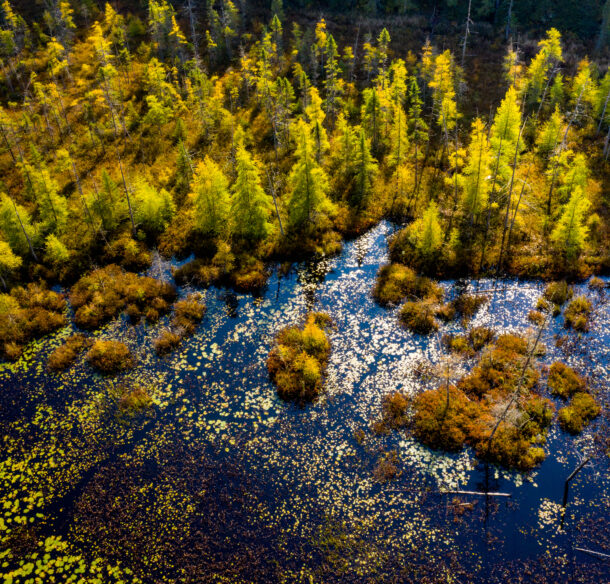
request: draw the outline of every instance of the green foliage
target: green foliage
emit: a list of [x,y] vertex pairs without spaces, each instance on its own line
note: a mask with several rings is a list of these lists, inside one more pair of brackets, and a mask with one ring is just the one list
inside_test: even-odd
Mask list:
[[237,178],[232,188],[233,197],[231,210],[234,235],[239,238],[246,240],[255,241],[263,239],[271,232],[271,225],[269,219],[272,209],[270,198],[264,191],[261,185],[260,172],[258,165],[244,146],[239,145],[236,155]]
[[32,241],[36,239],[36,231],[31,223],[29,214],[23,206],[14,203],[6,194],[0,192],[0,229],[7,241],[13,251],[22,256],[29,253],[28,238]]
[[570,367],[561,362],[554,362],[549,371],[548,384],[552,394],[567,399],[571,397],[576,393],[585,391],[586,387],[586,381],[581,377]]
[[195,220],[197,228],[205,235],[213,237],[227,237],[230,233],[229,221],[230,217],[230,198],[228,181],[221,169],[209,156],[196,166],[192,187],[192,195],[195,208]]
[[134,217],[136,224],[144,229],[147,233],[158,234],[162,232],[171,220],[175,212],[175,205],[172,197],[170,193],[164,189],[158,190],[145,180],[141,179],[136,183],[134,195]]
[[67,262],[70,258],[70,253],[66,246],[54,235],[52,234],[47,237],[45,245],[45,260],[55,267],[59,267]]
[[576,186],[573,191],[568,202],[564,207],[559,220],[552,233],[551,238],[554,243],[565,255],[569,259],[573,259],[577,257],[583,249],[588,235],[588,228],[586,224],[587,212],[591,206],[581,187]]
[[580,392],[573,395],[569,405],[559,410],[558,419],[563,430],[572,434],[580,434],[588,424],[599,415],[601,408],[591,394]]
[[297,231],[310,229],[320,224],[321,219],[333,213],[333,206],[327,197],[329,187],[327,175],[317,162],[315,156],[315,145],[306,122],[298,121],[295,132],[296,154],[297,159],[288,179],[290,187],[290,197],[288,205],[289,218],[291,227]]

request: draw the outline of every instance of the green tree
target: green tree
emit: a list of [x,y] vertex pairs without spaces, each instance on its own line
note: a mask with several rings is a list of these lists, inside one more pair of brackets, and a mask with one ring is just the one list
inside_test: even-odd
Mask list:
[[89,206],[93,212],[100,220],[104,231],[111,233],[115,232],[119,226],[127,217],[128,209],[125,201],[116,182],[114,182],[106,170],[102,170],[102,183],[99,191],[96,186],[94,192],[89,198]]
[[6,290],[7,286],[5,278],[20,268],[22,264],[22,258],[14,253],[8,243],[0,239],[0,281]]
[[220,168],[210,157],[206,156],[204,160],[197,165],[193,179],[192,194],[195,210],[195,218],[198,229],[207,236],[218,237],[225,237],[229,235],[230,197],[228,180]]
[[144,179],[136,180],[134,196],[134,218],[137,225],[141,227],[148,233],[157,234],[162,232],[173,216],[175,211],[175,205],[169,192],[164,189],[157,190]]
[[327,197],[329,187],[327,175],[317,162],[315,156],[315,146],[308,126],[304,121],[298,120],[294,134],[296,149],[296,160],[288,180],[290,196],[288,205],[288,209],[291,227],[297,230],[306,230],[319,224],[320,217],[332,213],[334,207]]
[[67,200],[59,194],[59,188],[57,182],[51,175],[42,157],[35,147],[31,144],[31,163],[23,160],[20,166],[26,180],[30,194],[36,202],[42,231],[63,233],[67,223],[68,213]]
[[66,247],[55,235],[52,234],[47,237],[45,245],[45,260],[55,268],[59,268],[68,261],[70,257],[70,253]]
[[486,129],[480,118],[476,118],[472,125],[467,163],[460,181],[463,189],[462,206],[464,213],[470,220],[471,226],[486,206],[491,186],[490,180],[492,157]]
[[408,128],[407,119],[402,106],[398,104],[393,106],[393,120],[390,135],[390,151],[388,157],[388,164],[389,168],[394,169],[403,164],[407,157],[409,144],[408,137]]
[[414,223],[412,230],[415,240],[415,246],[422,258],[429,260],[435,256],[441,247],[442,243],[442,235],[439,217],[438,208],[435,202],[430,202],[429,206],[422,217]]
[[378,169],[377,162],[371,153],[370,145],[370,141],[366,136],[364,129],[361,127],[357,139],[354,165],[355,169],[355,177],[351,200],[352,204],[359,209],[366,206],[372,191],[373,182]]
[[0,230],[12,249],[20,256],[26,255],[29,251],[35,259],[36,257],[33,246],[37,236],[36,230],[31,223],[30,215],[25,208],[15,203],[8,195],[0,192]]
[[591,205],[581,187],[577,187],[573,191],[568,202],[564,207],[560,218],[556,226],[551,235],[551,238],[554,243],[566,256],[568,260],[576,259],[584,247],[586,239],[588,235],[588,228],[586,224],[586,215]]
[[271,225],[269,219],[272,209],[270,198],[264,191],[261,185],[260,172],[259,167],[242,143],[237,147],[236,158],[237,177],[232,189],[233,196],[231,210],[235,236],[242,239],[253,241],[264,239],[271,231]]

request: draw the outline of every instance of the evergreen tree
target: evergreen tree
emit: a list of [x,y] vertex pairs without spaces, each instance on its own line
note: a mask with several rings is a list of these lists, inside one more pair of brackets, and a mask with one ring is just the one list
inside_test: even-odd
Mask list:
[[26,209],[12,201],[10,197],[5,194],[0,192],[0,230],[13,251],[20,256],[24,256],[29,252],[33,255],[33,244],[36,240],[37,234],[36,230],[31,222],[30,216]]
[[290,196],[288,206],[289,217],[291,227],[296,230],[302,230],[309,229],[319,224],[320,217],[332,213],[333,207],[327,196],[329,186],[326,174],[316,161],[315,154],[315,146],[308,125],[301,120],[297,123],[294,135],[296,147],[296,160],[288,180]]
[[412,232],[414,234],[416,247],[421,257],[425,260],[431,260],[440,249],[442,244],[442,235],[439,217],[438,208],[435,202],[430,202],[429,206],[422,217],[413,225]]
[[575,259],[580,253],[584,247],[588,232],[588,228],[586,225],[586,215],[590,207],[590,203],[587,198],[581,187],[577,187],[573,191],[568,202],[564,207],[560,218],[556,226],[551,235],[551,238],[554,243],[566,256],[568,260]]
[[102,184],[99,190],[95,186],[94,194],[90,195],[88,204],[92,211],[100,220],[104,231],[110,233],[115,232],[119,226],[127,217],[127,205],[116,182],[114,182],[106,170],[102,170]]
[[227,237],[230,233],[229,222],[231,205],[228,180],[220,168],[210,157],[206,156],[204,160],[197,165],[193,179],[192,194],[195,210],[195,219],[197,228],[206,236],[217,237]]
[[472,125],[467,163],[461,181],[463,190],[462,205],[465,214],[470,220],[470,225],[474,223],[476,217],[486,208],[489,192],[491,187],[490,178],[492,160],[490,148],[487,137],[487,132],[481,118],[476,118]]
[[389,168],[394,169],[403,164],[407,157],[409,144],[408,139],[408,129],[406,116],[401,105],[395,105],[394,108],[393,122],[390,135],[390,151],[388,157],[388,164]]
[[314,139],[316,156],[316,160],[321,163],[323,155],[327,152],[330,147],[326,130],[323,124],[325,117],[322,107],[322,101],[319,95],[318,91],[315,87],[311,87],[309,91],[309,104],[305,109],[305,113],[310,126],[312,135]]
[[234,236],[242,239],[256,241],[263,239],[272,231],[269,219],[272,209],[270,198],[264,191],[261,184],[259,167],[242,143],[237,148],[236,157],[237,178],[232,188],[233,199],[231,209]]
[[378,168],[377,162],[371,153],[369,140],[366,136],[364,129],[360,128],[356,145],[355,161],[354,165],[355,169],[355,173],[353,189],[351,199],[352,204],[359,209],[365,207],[371,194],[373,182]]
[[158,234],[163,231],[173,216],[175,211],[175,205],[169,192],[164,189],[159,190],[154,187],[144,179],[136,180],[134,196],[134,219],[136,224],[144,229],[147,233]]

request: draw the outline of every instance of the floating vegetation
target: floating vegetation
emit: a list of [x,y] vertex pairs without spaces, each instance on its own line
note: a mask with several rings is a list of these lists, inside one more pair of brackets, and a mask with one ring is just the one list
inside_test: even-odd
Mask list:
[[128,347],[123,343],[119,341],[107,340],[96,340],[87,353],[86,357],[88,362],[93,368],[102,373],[107,375],[111,375],[131,369],[135,366],[135,359]]
[[10,294],[0,294],[0,359],[17,360],[21,355],[26,344],[32,340],[43,336],[64,326],[67,322],[64,314],[65,302],[63,297],[40,284],[29,284],[25,287],[15,287]]
[[168,283],[128,272],[115,265],[110,265],[106,267],[98,269],[83,277],[70,290],[70,300],[75,310],[74,321],[78,326],[89,330],[96,329],[102,324],[115,317],[125,310],[133,321],[137,321],[143,316],[150,322],[156,322],[161,314],[168,312],[176,294],[174,287]]
[[318,396],[321,390],[330,354],[330,343],[324,330],[330,325],[330,317],[323,313],[314,313],[307,316],[303,329],[295,326],[288,327],[280,331],[276,338],[276,344],[269,354],[267,361],[267,367],[272,380],[276,384],[278,395],[283,399],[303,403],[312,401]]

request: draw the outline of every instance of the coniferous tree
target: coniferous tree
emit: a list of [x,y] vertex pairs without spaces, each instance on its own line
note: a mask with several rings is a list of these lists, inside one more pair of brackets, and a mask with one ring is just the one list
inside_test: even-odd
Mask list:
[[246,240],[257,241],[265,238],[271,231],[271,225],[269,219],[272,209],[272,204],[269,197],[262,188],[259,167],[242,143],[237,147],[236,158],[237,179],[231,189],[233,195],[231,209],[234,236]]
[[370,142],[365,133],[364,129],[361,127],[357,139],[354,165],[355,169],[355,173],[353,189],[351,199],[352,204],[359,209],[363,208],[367,204],[372,191],[373,181],[377,172],[378,167],[376,159],[371,154]]
[[318,225],[322,216],[332,213],[333,209],[332,203],[326,198],[329,187],[327,175],[317,162],[315,155],[315,145],[307,124],[301,120],[296,125],[294,136],[296,151],[296,161],[288,179],[290,197],[288,205],[288,209],[291,227],[296,230],[307,230]]
[[588,232],[588,228],[586,225],[586,215],[590,207],[590,203],[587,198],[581,187],[577,187],[573,191],[568,202],[563,209],[559,220],[551,235],[552,240],[555,244],[566,256],[567,260],[573,260],[578,256],[584,247]]
[[228,180],[220,168],[210,157],[206,156],[204,160],[197,165],[193,179],[192,194],[195,211],[195,219],[197,228],[206,236],[217,237],[226,237],[230,235],[229,219],[231,205]]
[[488,197],[491,186],[490,177],[492,158],[490,147],[487,137],[487,131],[481,119],[477,117],[472,125],[467,163],[461,181],[463,190],[462,201],[462,206],[465,214],[469,219],[471,226],[487,206]]

